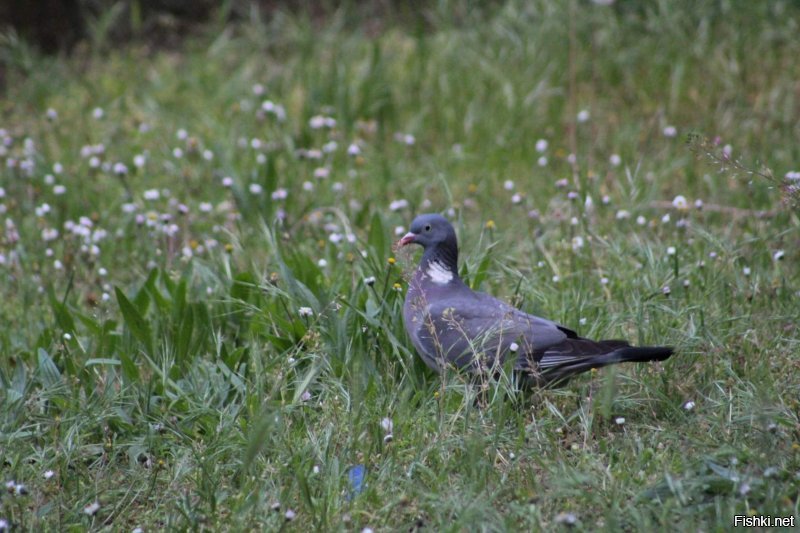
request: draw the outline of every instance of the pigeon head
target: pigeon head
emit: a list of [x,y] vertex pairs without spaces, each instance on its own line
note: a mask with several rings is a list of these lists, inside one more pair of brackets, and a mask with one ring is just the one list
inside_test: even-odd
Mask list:
[[436,261],[455,273],[457,269],[458,249],[455,230],[449,221],[439,214],[424,214],[416,217],[411,224],[409,232],[400,239],[397,245],[404,246],[410,244],[419,244],[424,248],[423,263],[427,263],[431,261]]

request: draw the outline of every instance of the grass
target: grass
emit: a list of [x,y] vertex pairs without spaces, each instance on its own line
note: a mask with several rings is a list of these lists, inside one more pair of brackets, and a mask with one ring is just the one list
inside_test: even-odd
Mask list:
[[[0,517],[19,530],[340,530],[505,530],[563,528],[728,530],[735,514],[798,516],[800,472],[800,340],[800,222],[786,175],[799,169],[797,6],[791,2],[655,2],[647,7],[539,0],[474,11],[454,2],[425,11],[425,26],[387,23],[376,33],[345,9],[322,22],[280,12],[271,23],[256,18],[191,39],[180,52],[134,45],[62,58],[41,58],[22,43],[6,39],[7,94],[0,103],[4,131],[0,306],[0,444],[5,491],[0,500]],[[573,381],[566,388],[522,394],[501,382],[479,400],[464,376],[431,374],[413,352],[400,318],[405,280],[416,264],[413,252],[392,256],[396,229],[427,210],[450,213],[461,239],[462,272],[470,284],[592,336],[678,346],[678,354],[662,365],[614,367]],[[361,465],[365,474],[359,492],[350,479]]]

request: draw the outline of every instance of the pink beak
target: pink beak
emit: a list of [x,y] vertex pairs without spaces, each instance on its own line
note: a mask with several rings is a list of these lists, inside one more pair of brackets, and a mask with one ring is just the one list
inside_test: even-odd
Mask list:
[[403,236],[398,242],[398,246],[404,246],[412,243],[416,241],[415,240],[416,234],[409,232]]

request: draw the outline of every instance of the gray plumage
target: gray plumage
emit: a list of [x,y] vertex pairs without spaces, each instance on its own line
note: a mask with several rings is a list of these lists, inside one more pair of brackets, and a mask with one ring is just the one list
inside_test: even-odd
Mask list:
[[514,370],[527,378],[530,382],[541,385],[563,382],[578,373],[620,362],[643,362],[667,359],[674,351],[668,347],[631,347],[626,341],[616,340],[594,341],[580,337],[572,330],[546,319],[527,314],[489,295],[471,290],[459,277],[457,267],[458,254],[457,239],[452,225],[440,214],[419,215],[412,223],[410,230],[399,242],[401,246],[414,243],[423,246],[424,253],[409,285],[404,307],[405,327],[418,353],[427,365],[438,372],[447,364],[473,371],[492,369],[496,363],[503,364],[509,356],[514,358]]

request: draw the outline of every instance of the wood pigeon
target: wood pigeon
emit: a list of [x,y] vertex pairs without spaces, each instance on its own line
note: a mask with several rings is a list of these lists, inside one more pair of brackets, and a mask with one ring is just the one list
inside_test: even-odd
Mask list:
[[420,244],[425,250],[409,286],[404,305],[405,327],[418,353],[429,367],[439,372],[448,364],[474,372],[496,369],[495,365],[503,365],[509,356],[514,358],[514,370],[530,384],[543,385],[563,383],[575,374],[617,363],[663,361],[673,354],[672,347],[633,347],[623,340],[607,340],[595,341],[580,337],[573,331],[552,321],[525,313],[487,294],[473,291],[459,278],[457,265],[458,255],[457,239],[453,226],[439,214],[423,214],[414,219],[409,232],[400,239],[397,245]]

